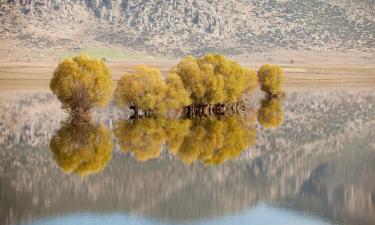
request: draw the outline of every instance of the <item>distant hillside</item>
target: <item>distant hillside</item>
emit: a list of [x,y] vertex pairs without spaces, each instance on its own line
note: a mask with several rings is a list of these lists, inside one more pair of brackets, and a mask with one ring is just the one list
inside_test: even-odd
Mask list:
[[144,50],[150,53],[178,55],[189,54],[200,54],[206,52],[219,52],[231,55],[238,55],[250,52],[258,52],[275,49],[287,49],[342,50],[353,49],[366,50],[375,48],[375,5],[373,0],[214,0],[132,0],[7,0],[2,0],[0,4],[0,41],[21,41],[18,47],[31,48],[81,48],[96,44],[100,44],[104,46],[119,46],[132,50]]

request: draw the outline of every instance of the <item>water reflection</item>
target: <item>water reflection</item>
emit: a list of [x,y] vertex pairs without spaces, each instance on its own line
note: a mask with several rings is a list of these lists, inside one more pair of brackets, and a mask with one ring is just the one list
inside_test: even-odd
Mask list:
[[132,152],[138,161],[144,161],[159,157],[163,145],[167,142],[171,148],[171,152],[178,151],[184,137],[187,133],[191,124],[191,120],[185,120],[161,118],[142,118],[135,120],[121,120],[116,123],[115,134],[123,152]]
[[[284,211],[292,212],[296,216],[284,223],[363,225],[375,223],[375,126],[375,95],[373,89],[369,91],[334,90],[295,92],[290,92],[282,104],[285,117],[283,123],[276,129],[265,129],[254,121],[260,117],[262,105],[257,103],[253,112],[244,117],[200,118],[193,120],[161,119],[145,119],[142,125],[121,120],[117,108],[112,106],[105,111],[97,111],[89,128],[82,128],[87,135],[77,134],[64,122],[60,128],[60,120],[65,117],[59,112],[59,104],[50,93],[20,94],[2,94],[0,100],[0,133],[0,224],[10,225],[19,224],[50,224],[53,218],[57,218],[57,224],[63,224],[73,216],[81,218],[97,219],[99,215],[106,216],[105,220],[115,224],[119,214],[121,218],[141,218],[135,222],[155,224],[215,224],[223,221],[227,224],[241,224],[263,205],[267,206],[262,215],[272,221],[279,220]],[[60,154],[78,158],[77,163],[68,168],[67,172],[78,173],[77,168],[93,159],[103,162],[108,159],[103,155],[110,154],[113,158],[102,164],[108,164],[100,172],[83,177],[61,172],[60,163],[48,144],[54,139],[59,140],[67,139],[75,144],[60,149]],[[78,140],[75,135],[79,137],[95,137],[90,140],[112,140],[113,152],[95,156],[95,151],[91,150],[88,158],[82,160],[80,150],[70,149],[98,149],[98,143]],[[221,150],[228,146],[246,146],[247,151],[242,151],[239,160],[229,160],[232,156],[221,157]],[[142,141],[155,141],[155,153],[142,159]],[[234,136],[231,142],[227,131],[232,130],[240,137],[250,137],[256,127],[256,139],[240,142]],[[134,138],[122,137],[116,132],[122,125],[128,129],[125,133]],[[193,146],[187,140],[203,141],[207,148]],[[207,166],[211,159],[223,159],[223,163],[213,166]],[[188,154],[191,164],[183,163],[181,151]],[[101,127],[108,132],[113,131],[112,138],[102,134]],[[254,222],[262,221],[259,213],[254,215]],[[190,147],[182,151],[184,145],[200,150],[189,152]],[[212,130],[221,132],[209,134]],[[123,145],[120,138],[125,138]]]
[[276,128],[280,126],[283,123],[285,115],[283,110],[282,101],[281,99],[277,98],[272,98],[268,99],[263,99],[261,102],[261,106],[258,112],[258,120],[261,125],[265,128]]
[[68,119],[68,122],[62,122],[62,126],[52,138],[50,142],[50,148],[53,154],[53,158],[62,170],[66,173],[77,173],[81,175],[87,175],[87,174],[100,172],[108,163],[112,157],[112,152],[113,146],[110,132],[102,125],[94,125],[90,122],[84,121],[76,121]]
[[223,118],[202,118],[194,119],[189,132],[185,137],[177,153],[178,157],[185,163],[190,164],[195,161],[201,161],[207,164],[218,164],[223,162],[228,159],[236,159],[241,153],[243,151],[255,144],[256,133],[255,126],[244,127],[239,117],[225,117]]
[[[123,151],[134,153],[135,158],[140,161],[144,161],[159,157],[163,145],[167,145],[167,150],[171,153],[178,156],[184,163],[189,164],[195,161],[200,161],[209,164],[218,164],[223,162],[228,159],[235,159],[246,149],[255,144],[256,133],[255,124],[249,125],[249,121],[254,121],[254,118],[246,118],[239,116],[232,116],[219,118],[214,117],[186,119],[150,118],[142,118],[135,120],[123,120],[116,123],[115,134],[120,144]],[[242,122],[243,118],[247,120]]]

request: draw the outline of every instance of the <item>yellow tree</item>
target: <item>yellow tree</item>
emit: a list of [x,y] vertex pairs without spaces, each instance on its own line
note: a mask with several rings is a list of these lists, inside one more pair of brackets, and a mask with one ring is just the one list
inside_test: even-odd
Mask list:
[[282,102],[280,99],[276,98],[272,98],[270,99],[266,99],[261,101],[261,107],[258,112],[258,120],[261,125],[265,128],[276,128],[280,126],[283,123],[285,115],[284,110],[283,112]]
[[62,126],[52,138],[50,142],[50,148],[53,154],[53,158],[62,170],[66,173],[76,173],[83,175],[100,172],[108,163],[112,157],[112,151],[113,147],[111,133],[102,125],[96,126],[90,123],[82,122],[84,123],[70,122],[65,122]]
[[261,85],[261,89],[270,95],[270,96],[275,95],[282,91],[282,84],[284,80],[284,73],[281,67],[277,65],[272,65],[266,64],[261,67],[258,71],[258,75],[259,81]]
[[165,101],[166,92],[167,88],[164,80],[163,80],[159,70],[155,68],[153,68],[146,66],[138,66],[134,74],[127,74],[123,76],[119,82],[115,92],[115,100],[118,105],[127,105],[131,107],[134,111],[137,116],[138,112],[138,109],[144,110],[146,112],[163,112],[166,108]]
[[184,85],[190,92],[190,96],[194,104],[214,104],[224,102],[234,102],[238,100],[244,92],[254,89],[257,83],[257,77],[255,72],[250,69],[246,69],[242,67],[234,61],[226,59],[225,57],[220,55],[209,54],[202,58],[195,58],[191,56],[186,57],[179,62],[173,72],[182,78],[181,79]]
[[132,121],[127,121],[125,120],[117,122],[115,130],[115,134],[118,141],[121,147],[122,151],[127,152],[133,153],[135,157],[138,161],[146,161],[150,159],[156,158],[160,155],[162,146],[165,142],[166,134],[163,128],[164,123],[165,125],[165,120],[161,118],[142,118]]
[[102,107],[106,105],[110,100],[112,96],[113,83],[112,82],[111,73],[104,61],[92,58],[85,55],[81,55],[71,59],[69,58],[63,60],[58,66],[54,72],[53,77],[50,83],[50,87],[52,91],[62,103],[63,108],[68,110],[72,116],[79,117],[89,112],[91,108],[99,106]]
[[178,109],[187,106],[191,104],[190,94],[186,89],[181,79],[177,74],[173,73],[170,73],[166,79],[166,84],[167,86],[165,100],[166,108],[169,110],[174,109]]

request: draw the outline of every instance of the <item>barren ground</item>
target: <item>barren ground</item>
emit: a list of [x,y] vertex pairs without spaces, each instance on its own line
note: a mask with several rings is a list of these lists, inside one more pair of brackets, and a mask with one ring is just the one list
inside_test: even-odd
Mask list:
[[[302,65],[282,64],[286,75],[286,86],[296,88],[300,88],[308,86],[316,86],[317,88],[323,86],[346,86],[350,87],[357,86],[364,86],[375,87],[375,65],[340,65],[336,64],[326,65],[319,65],[315,64],[309,65]],[[52,61],[24,62],[20,61],[16,62],[0,61],[0,89],[48,89],[50,80],[52,76],[54,69],[58,63],[57,61]],[[133,71],[136,66],[142,64],[147,64],[159,68],[163,74],[167,74],[170,69],[178,62],[178,59],[162,60],[133,60],[111,61],[107,63],[111,69],[114,83],[125,73]],[[243,65],[248,66],[254,69],[258,69],[261,64],[252,64],[240,63]]]

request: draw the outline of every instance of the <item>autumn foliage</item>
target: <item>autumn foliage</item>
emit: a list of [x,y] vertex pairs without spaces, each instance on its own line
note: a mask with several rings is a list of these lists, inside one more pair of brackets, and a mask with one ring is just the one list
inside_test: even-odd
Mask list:
[[186,89],[190,91],[190,96],[192,100],[193,104],[212,104],[230,102],[234,102],[238,100],[244,92],[249,91],[255,88],[257,83],[256,73],[250,69],[241,67],[237,62],[226,59],[223,55],[208,54],[202,58],[197,58],[190,56],[186,57],[175,67],[174,71],[181,79]]
[[197,58],[190,56],[185,58],[163,79],[158,69],[153,68],[146,66],[138,66],[134,74],[127,74],[122,77],[115,92],[115,100],[120,105],[129,105],[137,114],[139,109],[145,112],[157,113],[172,109],[184,108],[190,105],[214,105],[220,103],[231,103],[239,101],[243,93],[253,90],[257,84],[257,77],[255,72],[250,69],[241,67],[239,64],[220,55],[209,54],[202,58]]
[[280,66],[276,65],[272,65],[266,64],[261,67],[258,71],[258,75],[260,86],[261,84],[261,89],[267,93],[271,96],[276,95],[282,91],[282,84],[284,80],[284,73]]
[[104,62],[105,61],[90,58],[85,55],[81,55],[71,59],[71,58],[64,59],[58,66],[54,72],[53,77],[50,83],[50,87],[52,91],[62,103],[62,107],[70,112],[71,115],[78,117],[87,113],[94,107],[101,107],[106,105],[112,97],[112,85],[111,72]]
[[123,76],[119,82],[115,92],[115,99],[118,105],[127,105],[134,109],[135,113],[138,113],[138,109],[140,109],[147,113],[158,113],[163,112],[167,109],[174,109],[179,108],[190,103],[190,100],[188,94],[179,77],[174,74],[169,75],[166,80],[163,79],[159,70],[159,69],[146,66],[138,66],[134,74],[127,74]]
[[[284,73],[278,65],[262,65],[257,74],[252,70],[241,66],[236,62],[228,59],[221,55],[208,54],[203,57],[186,56],[167,74],[163,77],[159,69],[146,66],[138,66],[133,73],[125,74],[119,81],[113,97],[118,106],[129,106],[134,112],[135,117],[130,120],[121,120],[116,123],[114,133],[123,152],[133,154],[137,161],[145,161],[159,157],[164,147],[187,164],[197,161],[207,164],[219,164],[229,159],[235,159],[244,151],[255,144],[256,134],[255,124],[256,120],[265,128],[276,128],[284,121],[284,113],[280,96]],[[112,85],[111,74],[104,61],[81,55],[70,59],[66,59],[59,64],[54,73],[50,85],[52,91],[62,103],[64,109],[69,111],[73,120],[63,123],[61,128],[51,140],[50,147],[56,162],[65,173],[76,173],[84,175],[101,171],[112,157],[112,137],[106,127],[79,120],[94,107],[107,105],[112,96]],[[249,113],[245,111],[246,99],[241,99],[244,93],[253,92],[259,81],[262,90],[267,93],[266,99],[262,100],[260,108]],[[175,119],[164,117],[160,113],[181,108],[185,110],[186,119]],[[139,117],[139,111],[143,112],[147,117]],[[208,117],[213,114],[220,117]]]
[[50,142],[50,148],[53,154],[53,158],[61,169],[66,173],[76,173],[80,175],[85,175],[100,172],[105,167],[112,157],[112,151],[113,147],[111,133],[102,125],[97,126],[86,122],[79,123],[75,122],[64,122],[62,126],[52,138]]

